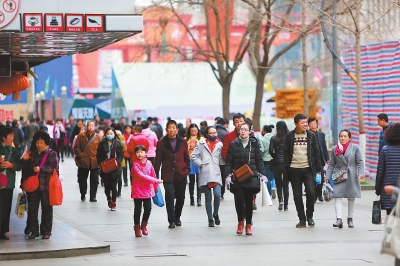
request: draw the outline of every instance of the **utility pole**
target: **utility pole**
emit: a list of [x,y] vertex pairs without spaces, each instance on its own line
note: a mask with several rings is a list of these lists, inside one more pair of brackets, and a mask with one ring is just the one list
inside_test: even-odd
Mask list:
[[303,60],[302,67],[303,78],[304,96],[304,100],[303,105],[304,103],[304,109],[303,114],[307,116],[309,115],[309,101],[308,92],[307,73],[308,64],[307,66],[306,42],[306,36],[307,36],[305,32],[306,30],[306,12],[305,7],[306,9],[305,1],[307,0],[302,0],[302,56]]
[[338,66],[336,54],[337,52],[337,37],[336,16],[336,1],[333,1],[332,12],[333,12],[332,17],[333,17],[332,24],[333,25],[332,30],[332,44],[334,52],[332,55],[333,56],[332,67],[333,68],[332,73],[333,95],[333,129],[332,127],[333,142],[334,144],[338,143],[338,109],[338,90],[337,86],[338,76],[337,70]]

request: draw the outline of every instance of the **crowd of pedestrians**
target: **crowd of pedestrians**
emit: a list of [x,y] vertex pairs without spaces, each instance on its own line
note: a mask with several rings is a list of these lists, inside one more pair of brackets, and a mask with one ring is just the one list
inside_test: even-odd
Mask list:
[[[74,120],[73,115],[65,122],[61,119],[44,123],[37,119],[24,122],[18,119],[0,128],[0,174],[6,176],[8,184],[0,189],[0,239],[8,239],[9,224],[13,191],[15,184],[15,172],[22,170],[21,184],[30,176],[37,174],[40,184],[37,190],[27,193],[29,205],[26,232],[30,240],[42,235],[43,240],[51,237],[53,208],[49,205],[48,182],[54,170],[58,171],[60,163],[64,162],[64,156],[73,157],[77,168],[77,177],[81,202],[86,200],[89,179],[89,202],[96,203],[99,184],[103,185],[108,207],[112,212],[117,210],[117,198],[121,196],[121,186],[131,186],[131,197],[134,201],[134,230],[137,237],[148,234],[148,223],[151,211],[151,198],[155,196],[161,183],[165,191],[165,202],[169,229],[182,225],[186,188],[189,183],[190,206],[201,206],[202,192],[204,195],[208,227],[220,225],[224,219],[218,214],[226,189],[233,193],[238,223],[235,233],[252,235],[253,211],[256,207],[255,197],[265,185],[273,198],[278,197],[278,211],[289,211],[289,182],[291,186],[298,219],[297,228],[314,227],[314,205],[317,200],[322,201],[322,184],[329,181],[334,173],[346,170],[346,181],[334,185],[336,220],[333,227],[343,228],[342,198],[347,198],[349,204],[347,219],[348,227],[354,227],[355,199],[361,197],[360,180],[364,179],[364,161],[359,147],[352,142],[350,130],[340,131],[339,142],[332,147],[329,155],[324,133],[318,129],[318,121],[301,114],[294,116],[295,129],[290,132],[284,120],[272,125],[264,125],[259,137],[254,131],[251,119],[246,118],[242,113],[233,114],[233,131],[228,131],[229,120],[217,117],[211,127],[205,120],[198,125],[187,119],[184,126],[169,118],[164,133],[156,118],[149,118],[132,125],[126,124],[126,119],[122,118],[109,126],[97,116],[92,121]],[[376,189],[376,193],[381,196],[384,207],[389,213],[393,207],[384,190],[385,185],[397,185],[399,179],[395,175],[399,170],[396,162],[400,157],[400,123],[389,123],[386,114],[379,114],[378,123],[382,128]],[[245,179],[237,173],[244,166],[247,170]],[[41,224],[38,223],[39,202],[42,208]],[[321,176],[321,184],[316,184],[317,175]],[[305,191],[306,203],[304,208],[303,193]],[[328,163],[325,176],[324,167]]]

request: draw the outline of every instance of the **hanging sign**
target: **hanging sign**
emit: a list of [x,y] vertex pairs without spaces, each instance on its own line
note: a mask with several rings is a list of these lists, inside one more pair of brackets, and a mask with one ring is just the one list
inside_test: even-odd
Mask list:
[[82,14],[65,14],[65,18],[66,32],[84,32],[84,15]]
[[63,32],[64,30],[64,25],[63,14],[46,14],[44,15],[45,27],[45,31],[48,32]]
[[104,32],[104,15],[100,14],[87,14],[85,15],[86,19],[86,32]]
[[20,0],[2,0],[4,1],[0,1],[0,29],[3,28],[12,22],[15,18],[17,16],[20,5]]
[[43,30],[43,17],[41,13],[32,13],[28,14],[24,13],[23,16],[23,26],[24,32],[42,32]]

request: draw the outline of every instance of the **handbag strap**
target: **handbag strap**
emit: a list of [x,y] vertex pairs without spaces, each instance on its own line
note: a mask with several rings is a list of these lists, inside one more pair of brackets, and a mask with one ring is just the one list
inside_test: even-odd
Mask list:
[[97,134],[96,132],[93,136],[85,146],[83,150],[84,152],[86,149],[95,138]]
[[248,165],[250,165],[251,151],[251,145],[252,147],[250,140],[249,142],[250,148],[249,152],[249,156]]
[[[47,151],[45,154],[42,159],[41,163],[40,163],[39,167],[42,168],[44,165],[51,150],[49,147]],[[40,172],[39,172],[35,175],[39,176]]]

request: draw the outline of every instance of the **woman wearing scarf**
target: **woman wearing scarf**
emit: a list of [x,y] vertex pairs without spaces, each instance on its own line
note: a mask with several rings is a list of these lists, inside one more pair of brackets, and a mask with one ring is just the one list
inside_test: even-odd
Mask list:
[[[361,191],[360,180],[364,180],[364,163],[361,152],[359,147],[351,142],[351,133],[347,130],[342,130],[339,135],[339,143],[332,148],[330,160],[327,171],[327,177],[331,177],[333,172],[333,171],[338,172],[341,170],[347,170],[347,180],[343,182],[334,185],[333,197],[335,198],[335,207],[337,220],[333,227],[343,228],[342,213],[342,198],[347,198],[348,202],[348,213],[347,222],[349,228],[354,228],[353,219],[355,208],[355,198],[361,198]],[[328,182],[327,178],[326,182]]]
[[[199,187],[202,187],[205,194],[205,200],[206,210],[208,217],[208,223],[209,227],[214,227],[214,219],[216,225],[220,225],[220,221],[218,213],[221,196],[222,179],[219,165],[223,162],[222,157],[222,149],[223,143],[218,139],[217,132],[214,126],[210,126],[205,130],[206,138],[201,139],[195,147],[193,152],[191,154],[191,162],[196,166],[200,168],[200,172],[198,182]],[[213,190],[214,198],[214,213],[212,209],[212,198],[211,189]]]

